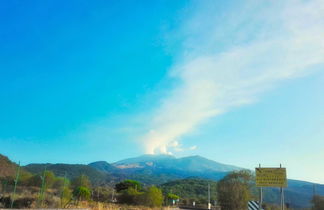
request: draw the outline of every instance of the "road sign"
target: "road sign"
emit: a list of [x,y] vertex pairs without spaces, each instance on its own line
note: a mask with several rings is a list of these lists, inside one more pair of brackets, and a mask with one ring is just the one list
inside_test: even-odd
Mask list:
[[256,176],[256,186],[259,187],[287,187],[286,168],[255,168]]
[[248,201],[248,210],[260,210],[259,206],[259,202],[257,201]]

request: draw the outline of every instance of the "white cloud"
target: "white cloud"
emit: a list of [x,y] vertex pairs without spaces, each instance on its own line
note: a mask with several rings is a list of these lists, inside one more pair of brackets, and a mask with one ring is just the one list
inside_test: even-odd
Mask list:
[[191,150],[196,150],[197,148],[197,146],[195,145],[193,146],[192,146],[188,149]]
[[[182,57],[170,71],[170,75],[181,82],[170,93],[155,110],[150,121],[150,131],[142,137],[147,153],[168,153],[168,147],[174,147],[171,142],[178,142],[184,136],[209,119],[230,110],[235,107],[254,102],[260,94],[282,81],[292,78],[302,76],[309,73],[324,63],[324,0],[304,1],[291,0],[280,3],[273,1],[271,6],[262,6],[267,1],[257,1],[247,6],[249,13],[243,13],[235,19],[230,12],[220,22],[217,14],[203,11],[206,5],[201,7],[185,25],[181,32],[186,34],[182,50]],[[236,35],[228,34],[230,41],[225,35],[219,36],[223,28],[226,33],[232,32]],[[197,22],[206,25],[197,27]]]

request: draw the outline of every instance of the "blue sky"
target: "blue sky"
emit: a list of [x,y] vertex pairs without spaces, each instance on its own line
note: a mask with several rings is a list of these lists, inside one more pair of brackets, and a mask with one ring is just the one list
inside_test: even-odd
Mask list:
[[252,169],[260,163],[265,166],[276,166],[281,163],[286,167],[290,178],[312,181],[323,183],[324,137],[324,73],[323,69],[324,57],[324,18],[321,10],[324,6],[321,0],[305,1],[293,0],[285,2],[246,1],[169,1],[42,1],[25,2],[2,1],[0,6],[0,153],[24,164],[35,162],[46,162],[87,163],[98,160],[111,162],[145,153],[167,153],[179,156],[194,155],[198,154],[217,161]]

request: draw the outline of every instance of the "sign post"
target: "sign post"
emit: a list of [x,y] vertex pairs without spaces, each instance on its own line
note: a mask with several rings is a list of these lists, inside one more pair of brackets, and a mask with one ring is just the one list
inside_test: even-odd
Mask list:
[[261,188],[260,189],[260,210],[262,207],[262,200],[263,195],[262,188],[265,187],[279,187],[280,189],[281,199],[280,206],[281,204],[281,209],[284,210],[284,193],[283,188],[287,187],[287,185],[286,168],[282,168],[280,163],[280,168],[261,168],[261,166],[259,163],[259,167],[255,168],[256,176],[256,186]]

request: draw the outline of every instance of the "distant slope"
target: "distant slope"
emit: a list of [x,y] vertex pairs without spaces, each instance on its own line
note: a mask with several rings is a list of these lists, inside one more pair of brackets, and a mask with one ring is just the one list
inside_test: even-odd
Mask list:
[[23,167],[28,171],[33,173],[37,173],[39,174],[43,172],[46,165],[46,170],[52,171],[56,176],[61,176],[63,177],[66,172],[67,178],[72,179],[79,176],[83,174],[84,175],[88,176],[93,185],[98,185],[102,183],[109,183],[114,182],[115,178],[108,174],[95,169],[87,165],[77,164],[30,164],[26,166]]
[[96,161],[98,162],[94,162],[87,165],[93,168],[106,173],[110,173],[119,171],[119,169],[110,164],[105,161]]
[[[222,164],[199,156],[193,156],[181,158],[177,158],[173,156],[167,155],[143,155],[138,157],[122,160],[112,164],[114,167],[119,169],[118,176],[120,177],[135,179],[142,182],[146,184],[160,184],[177,179],[181,179],[191,177],[198,177],[210,179],[218,180],[224,177],[228,172],[236,170],[240,170],[241,168],[234,166]],[[101,171],[102,166],[96,166],[96,164],[89,164]],[[115,171],[109,171],[113,173],[117,171]]]
[[14,163],[10,161],[7,157],[0,154],[0,177],[13,177],[15,175],[17,167],[17,164]]
[[212,160],[210,160],[200,156],[192,156],[181,158],[175,158],[174,156],[166,155],[143,155],[141,156],[120,161],[112,164],[116,167],[122,169],[151,168],[160,169],[164,169],[168,170],[173,169],[180,171],[201,172],[209,171],[222,172],[227,172],[235,170],[243,169],[235,166],[222,164]]
[[[0,154],[0,178],[5,177],[10,177],[14,178],[17,170],[18,166],[17,164],[9,160],[9,158],[5,156]],[[20,172],[20,176],[23,177],[27,177],[31,175],[30,173],[23,169],[21,169]]]
[[104,161],[101,161],[90,163],[89,166],[102,172],[109,173],[118,180],[127,179],[134,179],[144,183],[145,184],[162,184],[169,181],[191,177],[198,177],[218,180],[224,177],[228,172],[241,169],[241,168],[234,166],[222,164],[199,156],[194,156],[182,158],[178,158],[168,155],[144,155],[137,157],[123,160],[110,164]]

